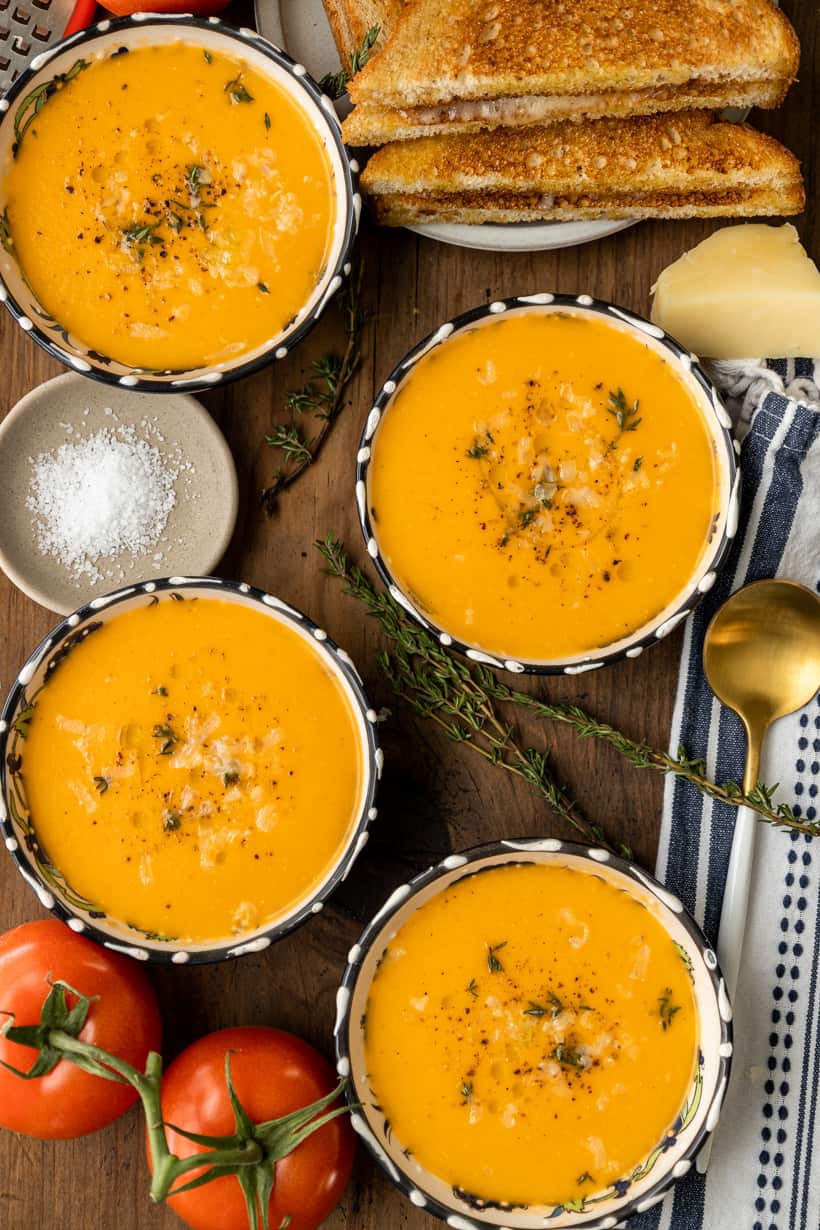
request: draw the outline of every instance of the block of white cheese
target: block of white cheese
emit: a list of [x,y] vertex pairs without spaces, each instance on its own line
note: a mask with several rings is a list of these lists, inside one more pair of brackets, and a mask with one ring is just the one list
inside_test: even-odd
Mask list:
[[820,357],[820,271],[801,246],[795,227],[788,225],[743,224],[720,229],[662,271],[655,284],[651,319],[698,356],[718,359]]

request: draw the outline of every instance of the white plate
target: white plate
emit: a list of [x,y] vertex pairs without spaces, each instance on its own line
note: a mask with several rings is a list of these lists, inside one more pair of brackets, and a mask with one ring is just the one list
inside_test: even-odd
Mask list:
[[[501,225],[429,224],[406,228],[420,235],[452,245],[476,250],[530,252],[569,247],[598,240],[635,224],[633,220],[597,220],[560,223],[522,223]],[[321,0],[255,0],[256,22],[259,32],[305,66],[316,80],[338,67],[338,56]]]

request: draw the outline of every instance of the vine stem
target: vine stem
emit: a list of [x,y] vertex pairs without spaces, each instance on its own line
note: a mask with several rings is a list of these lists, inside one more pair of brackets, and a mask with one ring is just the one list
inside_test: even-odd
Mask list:
[[127,1062],[61,1030],[51,1030],[47,1036],[48,1046],[70,1061],[76,1061],[85,1070],[105,1079],[114,1079],[132,1086],[138,1094],[144,1110],[152,1167],[151,1199],[157,1203],[163,1202],[181,1175],[204,1166],[215,1169],[257,1164],[264,1159],[263,1151],[256,1141],[246,1141],[232,1148],[214,1149],[203,1155],[195,1153],[186,1158],[178,1158],[168,1147],[161,1105],[162,1057],[156,1052],[149,1053],[144,1074]]
[[[388,594],[378,594],[359,568],[352,564],[342,544],[330,535],[315,544],[326,562],[328,573],[342,581],[346,592],[362,604],[370,616],[376,619],[390,642],[390,651],[378,653],[377,660],[396,693],[402,696],[418,714],[435,719],[454,740],[467,742],[486,758],[523,777],[544,795],[549,805],[581,832],[593,832],[598,843],[612,847],[598,827],[580,815],[578,808],[546,771],[544,754],[515,743],[513,728],[500,720],[493,705],[508,703],[539,718],[569,725],[579,737],[596,739],[613,747],[636,768],[646,768],[687,781],[702,794],[729,806],[748,806],[766,823],[820,837],[820,822],[799,818],[787,804],[773,800],[777,787],[759,782],[748,792],[737,782],[716,783],[709,779],[704,762],[690,758],[682,746],[677,757],[625,734],[574,705],[551,703],[510,687],[487,667],[468,664],[445,650],[436,638],[410,618]],[[484,750],[476,736],[483,736],[491,746]],[[485,723],[478,722],[477,709],[484,713]]]

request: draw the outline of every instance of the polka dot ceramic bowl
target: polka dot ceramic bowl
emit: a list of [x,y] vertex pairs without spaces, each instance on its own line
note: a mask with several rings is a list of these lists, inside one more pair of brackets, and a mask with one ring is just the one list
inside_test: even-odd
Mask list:
[[[279,599],[245,584],[214,578],[175,578],[141,583],[91,601],[67,618],[40,644],[18,674],[0,715],[0,829],[7,849],[22,876],[42,904],[75,931],[138,960],[177,964],[212,962],[261,951],[321,911],[330,894],[344,880],[367,841],[369,826],[376,816],[374,801],[383,758],[376,737],[376,713],[369,707],[356,669],[349,656],[306,616]],[[145,931],[109,915],[76,892],[39,843],[27,802],[24,768],[28,726],[39,692],[62,662],[90,634],[121,614],[149,604],[196,600],[213,598],[251,608],[290,628],[318,654],[348,700],[359,742],[361,778],[353,817],[345,841],[320,882],[281,917],[248,933],[188,944]]]
[[253,373],[273,359],[283,359],[316,322],[350,270],[351,254],[359,223],[361,202],[356,185],[357,166],[342,144],[339,122],[331,102],[301,66],[252,30],[236,28],[213,19],[147,13],[120,20],[106,19],[54,45],[33,59],[0,102],[0,168],[7,167],[17,135],[18,113],[23,117],[37,91],[92,57],[164,43],[175,37],[192,45],[240,59],[284,89],[318,134],[330,161],[336,206],[334,227],[328,259],[310,296],[284,328],[259,347],[218,364],[181,370],[135,369],[85,345],[44,309],[30,288],[17,261],[7,223],[1,183],[0,204],[0,297],[20,327],[50,354],[71,369],[105,382],[142,390],[173,392],[203,390]]
[[[451,646],[474,661],[518,673],[580,675],[621,659],[638,657],[645,649],[663,639],[689,615],[712,586],[719,568],[724,562],[737,529],[740,482],[731,422],[717,391],[695,357],[654,324],[618,306],[583,296],[542,293],[496,301],[465,313],[441,325],[408,353],[383,383],[365,423],[357,455],[356,492],[359,517],[368,552],[393,598],[445,646]],[[458,333],[512,314],[564,312],[598,319],[637,338],[672,365],[698,405],[711,438],[718,479],[718,512],[708,529],[708,539],[694,575],[688,579],[685,586],[651,621],[618,640],[569,657],[517,658],[502,655],[485,644],[468,643],[424,613],[391,572],[380,546],[378,524],[371,514],[368,497],[368,478],[374,453],[378,448],[379,430],[406,381],[412,377],[415,364]],[[450,543],[443,541],[436,544],[443,560],[453,551]],[[674,538],[670,531],[669,551],[674,551]]]
[[[506,840],[450,856],[407,883],[396,888],[353,946],[338,994],[335,1034],[338,1073],[350,1079],[347,1097],[353,1105],[352,1124],[373,1157],[414,1206],[441,1218],[454,1230],[543,1230],[544,1226],[560,1230],[583,1226],[585,1230],[609,1230],[656,1205],[675,1181],[687,1173],[716,1126],[726,1092],[732,1057],[731,1009],[714,951],[680,902],[645,871],[604,851],[548,839]],[[416,910],[461,880],[498,868],[535,863],[563,867],[599,875],[650,911],[674,941],[691,980],[698,1020],[698,1053],[691,1084],[673,1126],[631,1170],[602,1191],[593,1191],[560,1205],[502,1205],[454,1188],[422,1165],[403,1147],[369,1082],[365,1050],[369,990],[388,945]]]

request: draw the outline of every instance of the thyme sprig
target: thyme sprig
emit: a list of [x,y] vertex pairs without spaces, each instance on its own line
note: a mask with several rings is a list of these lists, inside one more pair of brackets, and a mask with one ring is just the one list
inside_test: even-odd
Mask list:
[[672,1001],[673,991],[668,987],[663,990],[662,995],[658,997],[659,1011],[663,1031],[667,1031],[671,1025],[675,1015],[680,1009],[680,1005],[675,1005]]
[[[272,515],[279,496],[318,456],[333,423],[345,406],[347,389],[360,361],[359,343],[363,319],[360,303],[362,264],[346,280],[336,297],[344,321],[346,342],[342,355],[326,354],[309,366],[313,376],[303,387],[289,391],[285,399],[290,421],[276,425],[265,438],[268,446],[282,452],[283,464],[275,470],[272,482],[261,491],[261,502],[267,515]],[[305,431],[298,420],[307,415],[317,425]]]
[[350,54],[347,66],[343,66],[336,74],[328,73],[319,82],[320,88],[334,100],[341,98],[346,93],[350,79],[358,73],[370,59],[372,50],[380,35],[380,27],[376,24],[367,31],[359,48]]
[[419,715],[431,717],[454,739],[469,744],[491,761],[524,778],[543,796],[553,809],[588,839],[612,849],[600,827],[587,820],[551,776],[547,754],[517,745],[514,728],[500,719],[495,706],[507,702],[543,720],[554,721],[570,726],[579,737],[597,739],[612,747],[636,768],[649,769],[684,780],[705,796],[731,806],[747,806],[767,823],[820,837],[820,822],[799,817],[788,804],[775,800],[778,784],[757,783],[748,793],[737,782],[714,783],[708,776],[704,761],[690,757],[682,745],[676,756],[630,737],[575,705],[548,702],[510,687],[485,666],[468,664],[448,653],[437,640],[411,620],[387,594],[378,594],[360,570],[352,565],[342,544],[330,536],[315,544],[327,563],[327,571],[344,582],[345,592],[356,598],[379,623],[391,643],[391,652],[377,654],[377,660],[395,689]]
[[608,412],[615,417],[618,428],[618,435],[609,443],[609,450],[614,450],[624,433],[636,430],[642,420],[638,417],[639,400],[635,399],[634,403],[630,406],[627,402],[623,390],[619,387],[616,392],[610,391]]
[[[433,719],[453,741],[464,743],[493,764],[528,782],[585,842],[616,850],[600,826],[588,820],[565,790],[553,777],[548,752],[521,744],[513,725],[500,718],[486,685],[492,674],[484,667],[468,663],[448,653],[437,640],[411,620],[387,594],[378,594],[357,567],[352,565],[342,544],[330,536],[315,544],[325,560],[328,572],[344,582],[345,591],[363,604],[369,615],[377,619],[392,644],[391,651],[378,653],[377,660],[394,689],[418,715]],[[621,845],[620,852],[631,858],[631,852]]]

